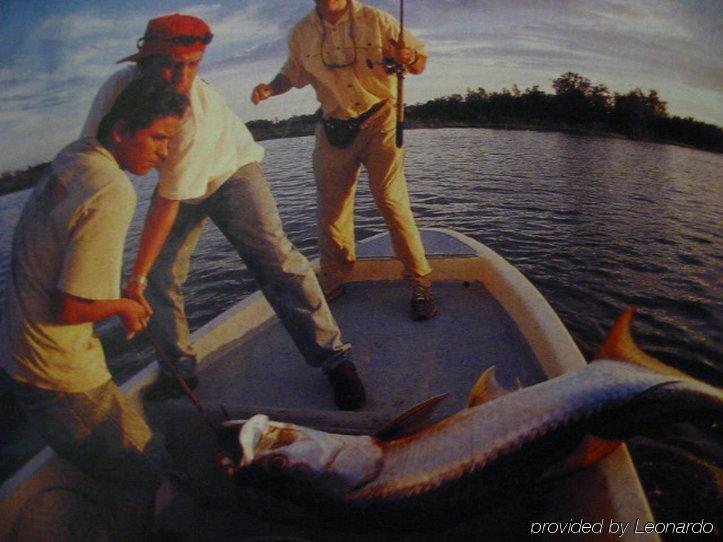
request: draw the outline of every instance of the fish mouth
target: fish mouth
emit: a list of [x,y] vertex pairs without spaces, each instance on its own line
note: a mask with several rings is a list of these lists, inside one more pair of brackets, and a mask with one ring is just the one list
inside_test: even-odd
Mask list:
[[243,425],[239,434],[239,442],[242,453],[240,467],[246,466],[252,463],[256,456],[256,451],[259,443],[264,433],[268,430],[270,423],[268,416],[261,414],[257,414],[246,421]]

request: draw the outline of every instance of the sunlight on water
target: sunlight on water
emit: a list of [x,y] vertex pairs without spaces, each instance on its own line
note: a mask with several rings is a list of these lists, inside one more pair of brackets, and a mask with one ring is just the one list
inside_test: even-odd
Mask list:
[[[627,305],[637,304],[641,309],[636,330],[640,343],[671,363],[699,370],[720,368],[723,248],[720,211],[723,207],[723,156],[667,145],[552,133],[463,129],[409,131],[407,141],[407,178],[418,225],[453,228],[490,246],[521,269],[552,303],[586,355],[592,354],[614,319]],[[264,166],[289,237],[309,257],[316,257],[315,190],[311,167],[312,137],[262,142],[267,150]],[[223,236],[209,224],[192,259],[191,273],[185,288],[189,320],[195,329],[255,289],[253,281]],[[359,239],[385,230],[362,172],[357,197],[356,230]],[[7,270],[11,228],[29,191],[0,198],[3,226],[0,236],[0,273]],[[129,351],[110,329],[110,361],[124,377],[145,364],[148,350],[142,343]],[[134,180],[140,195],[139,208],[128,238],[128,260],[134,252],[154,182],[153,178]]]

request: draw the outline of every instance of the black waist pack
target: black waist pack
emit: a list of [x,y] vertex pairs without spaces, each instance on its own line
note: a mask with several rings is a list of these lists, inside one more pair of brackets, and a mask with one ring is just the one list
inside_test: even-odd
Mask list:
[[383,106],[385,102],[381,101],[376,104],[359,116],[351,119],[334,119],[336,118],[320,119],[324,128],[325,134],[330,144],[339,149],[345,149],[352,145],[363,123]]

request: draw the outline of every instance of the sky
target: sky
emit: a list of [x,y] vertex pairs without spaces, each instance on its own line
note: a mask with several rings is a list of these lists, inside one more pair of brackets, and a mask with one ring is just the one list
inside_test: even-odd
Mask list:
[[[654,88],[668,105],[668,113],[723,126],[723,0],[405,0],[405,26],[426,43],[430,57],[425,74],[406,78],[405,91],[407,105],[483,87],[490,93],[517,85],[522,91],[537,84],[543,91],[552,93],[552,80],[569,71],[579,73],[595,84],[604,84],[613,92],[625,93],[639,86],[645,93]],[[219,89],[235,113],[245,120],[278,119],[315,112],[317,105],[311,88],[296,90],[253,107],[249,98],[254,85],[271,80],[286,59],[286,39],[290,27],[313,7],[313,0],[234,0],[219,2],[155,0],[0,0],[0,134],[0,172],[20,169],[49,160],[78,135],[93,98],[101,84],[121,66],[115,61],[134,52],[148,20],[167,13],[180,12],[199,16],[208,22],[216,36],[207,51],[199,74]],[[398,16],[399,0],[370,0],[366,2]]]

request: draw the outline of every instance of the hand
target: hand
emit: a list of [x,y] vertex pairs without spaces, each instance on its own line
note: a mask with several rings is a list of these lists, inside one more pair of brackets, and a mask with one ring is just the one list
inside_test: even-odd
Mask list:
[[252,92],[251,100],[254,105],[258,105],[261,101],[265,100],[270,97],[274,94],[273,88],[270,84],[263,83],[256,86]]
[[138,332],[142,331],[147,327],[151,314],[142,304],[130,299],[123,299],[124,303],[119,314],[126,330],[126,340],[131,340]]
[[148,314],[149,319],[153,312],[153,311],[144,294],[146,286],[139,282],[131,281],[123,291],[124,297],[133,300],[142,305]]
[[416,51],[405,46],[404,41],[397,41],[393,39],[390,39],[391,44],[394,46],[394,58],[396,62],[400,64],[405,66],[410,65],[415,63],[418,57],[418,55]]
[[[141,331],[146,328],[153,313],[152,308],[145,297],[144,292],[146,286],[144,282],[134,281],[130,281],[123,291],[124,296],[127,298],[133,310],[127,311],[127,316],[121,315],[127,331],[126,340],[131,340],[137,332]],[[138,308],[138,307],[140,307],[140,314]]]

